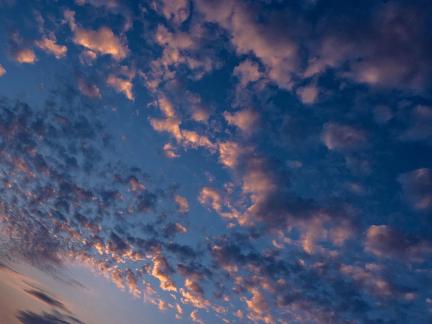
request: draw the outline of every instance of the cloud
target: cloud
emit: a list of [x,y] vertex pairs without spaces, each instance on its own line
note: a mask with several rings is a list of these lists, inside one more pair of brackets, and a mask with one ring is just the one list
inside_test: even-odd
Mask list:
[[65,13],[65,17],[68,22],[70,27],[74,34],[73,40],[75,44],[79,45],[100,55],[110,55],[116,60],[122,60],[127,56],[129,51],[126,43],[115,35],[109,27],[103,26],[96,30],[86,29],[79,26],[75,21],[75,12],[66,10]]
[[186,105],[187,106],[192,119],[197,122],[201,122],[204,123],[208,122],[210,115],[209,109],[207,108],[203,102],[201,97],[199,95],[192,93],[187,93],[185,97],[185,101]]
[[186,66],[189,70],[189,77],[196,80],[200,79],[206,74],[210,72],[216,67],[219,62],[212,52],[209,46],[204,46],[210,41],[205,37],[207,36],[202,26],[194,24],[192,28],[194,31],[189,33],[181,31],[171,31],[162,25],[158,25],[154,38],[157,44],[162,48],[162,52],[160,56],[151,62],[151,72],[146,77],[150,88],[155,89],[162,81],[172,80],[176,73],[181,71],[178,67]]
[[74,37],[74,42],[97,53],[107,55],[111,55],[114,59],[119,60],[124,59],[127,55],[128,51],[127,46],[123,45],[121,42],[113,33],[108,27],[102,27],[97,30],[87,30],[79,28],[76,31]]
[[80,92],[86,96],[93,98],[100,98],[101,94],[100,90],[97,86],[97,85],[91,83],[86,79],[83,77],[78,77],[77,81]]
[[369,264],[364,267],[355,266],[351,265],[341,265],[341,273],[352,278],[356,283],[361,285],[365,287],[372,293],[376,295],[385,296],[390,296],[393,292],[392,286],[382,275],[375,273],[377,272],[375,268],[379,268],[379,266],[374,268],[373,264]]
[[173,281],[170,276],[170,274],[174,273],[174,271],[170,266],[165,258],[166,257],[160,256],[162,255],[158,255],[154,257],[153,261],[153,265],[151,273],[155,278],[159,280],[160,284],[160,288],[167,291],[177,291],[177,287],[175,283]]
[[42,314],[38,314],[34,312],[30,311],[20,311],[17,315],[17,319],[21,321],[24,324],[69,324],[67,323],[76,324],[83,324],[83,322],[78,319],[68,315],[64,315],[60,313],[56,312],[51,313],[43,312]]
[[308,86],[297,89],[297,94],[299,97],[302,103],[308,105],[313,104],[317,101],[319,94],[319,90],[316,86],[312,85],[308,85]]
[[166,118],[172,118],[176,116],[176,113],[172,103],[171,102],[166,96],[160,96],[162,97],[158,98],[158,107]]
[[204,322],[200,319],[198,314],[198,310],[195,310],[191,312],[190,317],[192,321],[198,323],[203,324]]
[[203,187],[199,195],[198,199],[200,203],[204,205],[209,204],[213,210],[214,209],[216,211],[220,211],[222,207],[222,198],[219,192],[212,188],[208,187]]
[[234,113],[224,112],[224,117],[228,124],[233,125],[241,129],[244,133],[248,134],[252,133],[255,129],[256,124],[258,120],[258,113],[250,109],[246,109]]
[[426,258],[432,251],[432,245],[426,241],[416,240],[412,240],[387,225],[372,225],[367,231],[364,245],[366,250],[377,256],[381,257],[402,258],[403,260],[408,262],[413,261],[420,261]]
[[53,307],[54,307],[58,308],[62,310],[66,310],[66,308],[64,304],[60,301],[52,297],[45,292],[39,289],[30,289],[25,292],[33,296],[43,302]]
[[219,143],[219,161],[225,166],[229,168],[234,168],[237,164],[240,158],[240,157],[244,152],[244,148],[241,147],[238,143],[231,141],[225,141],[227,142],[223,142]]
[[[161,132],[168,132],[177,142],[185,147],[190,147],[197,148],[201,147],[213,151],[215,151],[217,147],[207,136],[200,134],[192,130],[181,129],[181,120],[177,115],[173,105],[167,97],[161,96],[158,100],[158,108],[165,117],[164,119],[156,118],[149,118],[150,123],[154,130]],[[168,146],[168,152],[173,152],[172,147]]]
[[322,135],[322,140],[326,146],[329,150],[340,151],[345,151],[356,150],[360,148],[364,147],[367,141],[367,137],[366,133],[362,130],[352,127],[352,126],[329,122],[324,125]]
[[4,76],[7,72],[5,68],[0,64],[0,77]]
[[207,1],[200,0],[196,2],[197,7],[208,21],[216,23],[228,31],[233,45],[239,55],[244,54],[251,54],[260,60],[266,68],[267,76],[279,86],[284,89],[291,89],[292,85],[292,75],[298,67],[298,46],[294,40],[290,38],[289,33],[281,33],[279,22],[279,17],[276,17],[267,24],[263,24],[256,20],[255,9],[257,9],[240,2],[224,1],[220,1],[216,3],[211,3]]
[[[423,213],[431,210],[430,169],[420,167],[430,136],[430,107],[420,91],[428,85],[428,45],[422,45],[425,18],[414,19],[409,5],[406,18],[400,4],[362,4],[354,10],[341,0],[330,10],[319,2],[280,3],[270,7],[266,1],[157,1],[143,5],[130,26],[145,32],[146,43],[127,47],[125,26],[116,34],[123,19],[123,3],[117,1],[77,0],[80,17],[90,17],[88,29],[77,23],[73,11],[65,12],[75,43],[83,48],[79,58],[88,75],[105,76],[105,84],[133,100],[133,78],[138,73],[150,91],[136,102],[159,110],[135,109],[134,113],[148,120],[153,130],[170,139],[162,142],[162,152],[148,152],[152,161],[143,161],[150,175],[117,154],[117,129],[104,126],[108,103],[101,95],[98,82],[79,74],[76,86],[56,91],[45,106],[34,108],[22,102],[15,104],[0,99],[0,149],[2,212],[0,216],[2,234],[11,239],[9,253],[42,266],[77,260],[111,280],[116,286],[171,313],[194,321],[321,322],[421,322],[428,314],[426,284],[431,280],[426,270],[430,259],[429,224]],[[218,216],[196,223],[189,195]],[[161,178],[152,174],[166,164],[176,168],[186,161],[187,165],[180,174],[161,171]],[[17,41],[11,47],[11,54],[38,45],[38,41]],[[47,293],[31,291],[32,296],[47,304],[56,305],[56,300]],[[387,203],[398,200],[398,179],[403,196],[414,210]],[[305,105],[317,103],[322,92],[327,97],[320,109],[303,109],[296,97]],[[54,37],[44,48],[55,56],[62,56]],[[55,314],[26,314],[35,321],[56,319]],[[176,159],[180,153],[186,155],[174,161],[153,161],[157,153]],[[118,61],[100,65],[95,59],[103,54]],[[188,180],[186,197],[177,193]],[[82,100],[79,93],[100,101]],[[400,155],[409,141],[409,154]],[[398,176],[396,170],[414,170]],[[402,89],[416,90],[408,97]],[[399,88],[390,96],[386,88]],[[71,321],[58,315],[56,321]],[[388,107],[379,112],[376,105]],[[327,150],[344,153],[331,155]]]
[[245,301],[246,305],[249,309],[249,313],[248,318],[254,321],[262,321],[267,324],[275,322],[269,312],[269,307],[262,292],[257,288],[249,288],[249,292],[253,295],[250,299]]
[[54,55],[57,59],[59,59],[65,56],[67,52],[67,48],[66,46],[57,44],[55,39],[45,38],[42,39],[36,42],[36,46],[47,53]]
[[134,272],[129,269],[127,269],[126,274],[126,280],[129,291],[133,296],[138,297],[141,295],[141,291],[139,287],[138,286],[138,280]]
[[153,128],[154,129],[159,132],[167,132],[172,136],[179,142],[183,141],[183,136],[181,131],[180,128],[180,122],[179,120],[175,118],[166,119],[162,119],[151,118],[150,123]]
[[421,168],[402,174],[397,178],[402,187],[403,192],[407,200],[412,206],[414,209],[422,211],[429,211],[432,207],[432,170],[427,168]]
[[101,10],[106,10],[110,14],[117,14],[123,18],[122,27],[123,31],[127,31],[131,29],[133,22],[133,16],[131,11],[129,7],[124,2],[116,0],[75,0],[75,3],[79,5],[79,6],[90,5],[96,8],[100,11]]
[[178,195],[175,195],[175,201],[178,207],[179,212],[182,213],[187,213],[189,210],[189,204],[186,198],[182,196]]
[[134,99],[134,95],[132,91],[133,90],[133,86],[132,81],[117,77],[113,75],[109,75],[107,79],[107,84],[115,89],[119,92],[123,93],[127,98],[129,100],[133,101]]
[[[341,74],[357,82],[367,84],[373,87],[416,89],[423,89],[430,84],[429,72],[431,47],[424,41],[427,37],[428,19],[426,14],[420,10],[418,6],[412,4],[392,3],[387,3],[376,7],[365,5],[367,19],[363,19],[361,15],[356,16],[349,12],[345,13],[353,16],[351,23],[346,24],[333,13],[323,14],[324,19],[331,19],[332,24],[322,25],[320,32],[323,35],[318,43],[318,47],[311,59],[304,76],[309,76],[323,72],[328,68],[342,69]],[[344,64],[349,66],[348,71],[343,71]]]
[[168,143],[163,146],[163,150],[167,158],[172,159],[179,157],[179,156],[176,151],[173,145],[169,143]]
[[19,32],[16,31],[9,34],[9,39],[10,53],[12,58],[17,62],[23,64],[34,64],[37,60],[36,54],[33,51],[31,42],[24,40]]
[[162,3],[162,12],[166,19],[170,20],[171,21],[176,25],[181,24],[187,20],[189,16],[190,12],[190,4],[188,0],[183,0],[175,1],[175,2],[167,0],[163,0]]
[[31,64],[35,63],[37,59],[35,54],[33,50],[31,49],[19,49],[21,50],[17,50],[14,54],[14,58],[18,63],[27,64]]
[[249,83],[254,82],[258,80],[262,77],[262,73],[259,71],[259,67],[258,64],[250,60],[244,60],[246,61],[242,61],[239,65],[235,67],[234,71],[234,75],[238,77],[240,81],[240,84],[244,87],[248,85]]

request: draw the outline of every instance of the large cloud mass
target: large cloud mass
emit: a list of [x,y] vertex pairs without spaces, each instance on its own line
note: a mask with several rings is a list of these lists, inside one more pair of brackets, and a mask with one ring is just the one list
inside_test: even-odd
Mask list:
[[[90,317],[62,297],[68,292],[45,288],[12,269],[21,262],[57,280],[59,271],[77,264],[108,280],[115,292],[112,297],[125,314],[116,314],[104,304],[107,324],[120,318],[137,322],[148,309],[186,323],[426,323],[431,320],[432,240],[432,195],[431,4],[427,1],[327,1],[167,0],[124,2],[120,1],[80,0],[55,5],[43,0],[25,6],[15,1],[0,2],[1,47],[0,60],[0,274],[0,287],[9,277],[20,278],[14,286],[25,299],[19,306],[1,298],[0,310],[17,309],[4,317],[19,323],[79,323]],[[103,289],[96,282],[88,291],[97,296]],[[153,308],[139,309],[133,301],[145,302]]]

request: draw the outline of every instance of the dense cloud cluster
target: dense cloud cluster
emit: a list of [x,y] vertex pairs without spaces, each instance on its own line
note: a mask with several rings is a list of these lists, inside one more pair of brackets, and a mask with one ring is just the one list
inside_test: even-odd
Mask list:
[[[277,323],[426,323],[431,319],[432,297],[426,287],[432,283],[432,169],[432,128],[430,17],[432,9],[428,1],[363,1],[354,5],[348,1],[217,1],[197,0],[137,2],[78,0],[55,6],[40,1],[31,8],[31,18],[19,16],[19,4],[0,2],[7,12],[18,16],[3,37],[7,40],[1,49],[0,82],[48,60],[66,80],[40,104],[7,98],[0,100],[0,228],[8,258],[19,258],[50,271],[74,259],[112,281],[119,288],[177,317],[200,323],[238,322]],[[21,310],[16,319],[24,323],[80,323],[61,301],[35,286],[25,292],[53,308],[52,314]],[[136,140],[131,120],[138,121],[145,135]],[[38,32],[19,22],[29,18]],[[158,154],[152,155],[153,142],[158,144]]]

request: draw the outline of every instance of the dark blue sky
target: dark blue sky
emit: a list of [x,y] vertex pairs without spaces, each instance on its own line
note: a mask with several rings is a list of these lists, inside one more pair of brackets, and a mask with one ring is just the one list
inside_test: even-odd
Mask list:
[[0,323],[133,323],[260,323],[430,323],[432,319],[432,138],[432,5],[430,1],[219,0],[178,0],[124,1],[116,0],[28,1],[0,0],[0,293],[0,317]]

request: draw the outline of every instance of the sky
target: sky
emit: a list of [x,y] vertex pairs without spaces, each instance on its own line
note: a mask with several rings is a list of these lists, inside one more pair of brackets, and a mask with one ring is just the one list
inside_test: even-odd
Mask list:
[[427,0],[290,0],[157,0],[139,1],[103,0],[0,0],[0,324],[17,324],[308,323],[432,323],[432,20],[432,2]]

